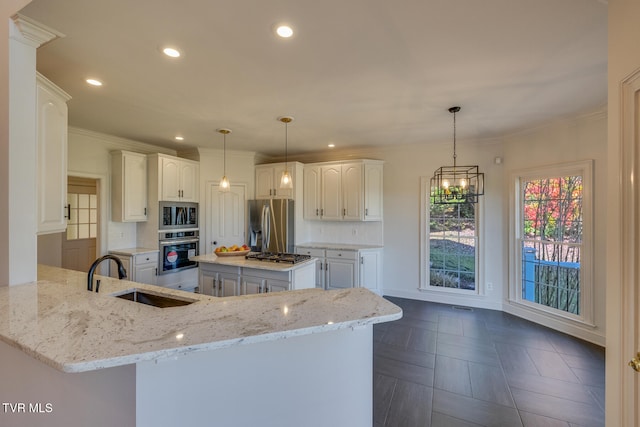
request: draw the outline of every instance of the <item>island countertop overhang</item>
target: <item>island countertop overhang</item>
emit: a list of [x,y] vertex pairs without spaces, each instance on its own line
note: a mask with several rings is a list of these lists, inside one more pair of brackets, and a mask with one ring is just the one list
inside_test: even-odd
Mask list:
[[[38,272],[39,281],[29,284],[0,288],[0,340],[63,372],[82,372],[177,356],[197,351],[213,350],[226,347],[357,327],[399,319],[403,315],[400,308],[369,291],[361,288],[338,291],[326,291],[314,289],[225,298],[223,299],[98,276],[102,282],[99,293],[86,291],[86,273],[39,265]],[[132,288],[147,289],[194,299],[195,303],[182,307],[158,308],[122,300],[111,295]]]

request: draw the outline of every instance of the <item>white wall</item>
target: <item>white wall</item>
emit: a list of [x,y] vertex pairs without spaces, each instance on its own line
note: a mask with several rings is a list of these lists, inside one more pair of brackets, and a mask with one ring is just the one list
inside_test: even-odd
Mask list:
[[[569,322],[545,321],[521,311],[516,306],[506,305],[504,309],[515,314],[535,320],[554,328],[559,329],[604,346],[605,326],[606,272],[606,260],[607,194],[607,114],[603,111],[568,120],[564,120],[504,138],[504,200],[509,198],[509,178],[513,172],[524,169],[589,159],[594,159],[594,233],[593,237],[594,249],[593,257],[594,307],[594,318],[595,328],[580,325]],[[505,258],[503,283],[508,283],[508,265]],[[504,216],[508,221],[509,215],[505,210]]]

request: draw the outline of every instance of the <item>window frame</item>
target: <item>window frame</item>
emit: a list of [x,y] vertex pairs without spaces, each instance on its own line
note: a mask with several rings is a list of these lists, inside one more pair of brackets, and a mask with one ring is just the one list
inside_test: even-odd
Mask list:
[[[535,312],[552,318],[569,320],[594,327],[594,311],[593,254],[594,207],[593,202],[594,187],[593,182],[593,160],[585,160],[525,169],[512,172],[510,177],[509,218],[509,240],[510,244],[509,257],[509,303],[526,308]],[[580,270],[580,300],[581,313],[578,315],[524,299],[522,295],[522,247],[521,243],[523,227],[522,184],[523,180],[545,179],[581,175],[583,183],[582,197],[582,238]]]
[[430,227],[429,229],[431,205],[430,198],[431,190],[429,177],[421,177],[420,226],[420,281],[418,291],[430,291],[471,296],[477,296],[483,294],[483,290],[481,277],[482,269],[480,261],[481,243],[481,223],[480,218],[483,206],[482,203],[483,197],[480,197],[476,204],[475,213],[475,237],[476,241],[475,260],[475,289],[471,290],[467,289],[452,288],[430,285],[430,267],[429,263],[430,255]]

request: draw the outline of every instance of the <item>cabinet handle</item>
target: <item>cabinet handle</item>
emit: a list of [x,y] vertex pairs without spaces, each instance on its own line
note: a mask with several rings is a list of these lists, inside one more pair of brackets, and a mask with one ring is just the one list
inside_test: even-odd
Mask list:
[[319,209],[316,209],[316,216],[320,215],[319,214]]
[[158,269],[156,266],[155,270],[155,274],[157,277],[158,273]]
[[145,206],[144,211],[144,216],[148,215],[147,214],[147,209]]
[[368,208],[365,208],[365,216],[368,216]]
[[360,260],[360,264],[363,265],[363,258],[361,255]]
[[269,191],[269,195],[272,196],[272,191],[274,190],[270,189]]
[[64,217],[67,218],[69,221],[70,219],[71,209],[70,204],[67,204],[66,208],[67,212],[67,215]]
[[277,190],[275,189],[273,189],[273,196],[276,196],[277,194]]
[[346,216],[346,208],[343,208],[343,216]]

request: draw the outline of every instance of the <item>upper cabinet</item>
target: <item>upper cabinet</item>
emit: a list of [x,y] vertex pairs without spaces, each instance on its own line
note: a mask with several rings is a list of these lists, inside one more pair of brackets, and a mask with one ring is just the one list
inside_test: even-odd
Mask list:
[[37,112],[37,182],[38,186],[37,193],[37,234],[46,234],[66,231],[68,215],[67,202],[67,140],[68,117],[67,102],[71,97],[43,76],[37,73]]
[[289,189],[283,189],[279,188],[282,174],[285,170],[285,163],[280,163],[259,165],[255,166],[255,199],[296,199],[296,189],[303,185],[299,181],[302,176],[301,172],[303,168],[302,164],[298,162],[288,162],[286,166],[290,173],[293,181],[293,188]]
[[143,154],[125,151],[119,151],[111,153],[112,167],[111,187],[112,197],[112,201],[111,205],[112,211],[111,220],[118,222],[138,222],[147,220],[147,156]]
[[304,168],[304,218],[308,220],[347,221],[382,221],[382,198],[383,162],[372,160],[354,160],[356,161],[307,164]]
[[158,177],[158,197],[159,201],[171,201],[198,202],[199,196],[199,164],[198,162],[161,154],[154,154],[149,157],[151,161],[157,161]]

